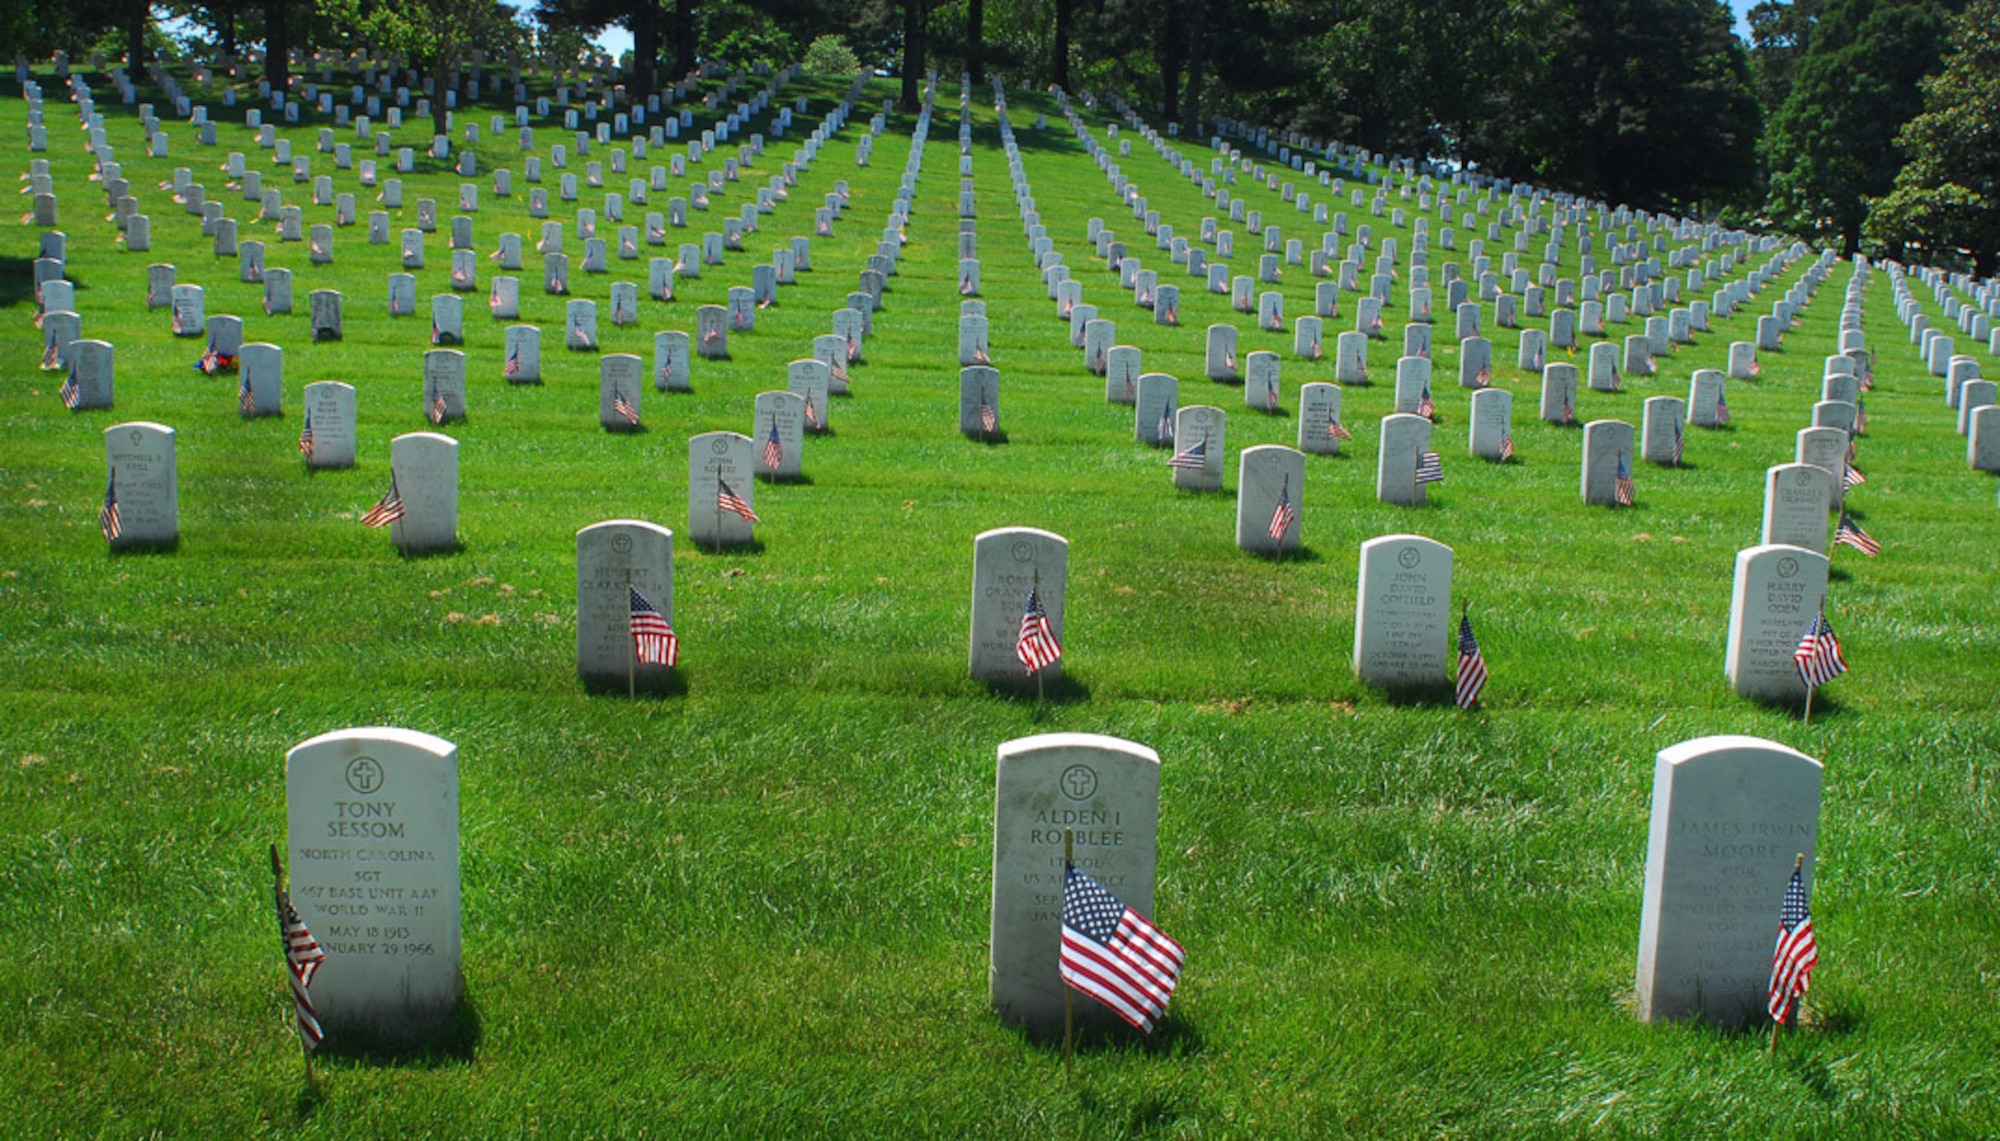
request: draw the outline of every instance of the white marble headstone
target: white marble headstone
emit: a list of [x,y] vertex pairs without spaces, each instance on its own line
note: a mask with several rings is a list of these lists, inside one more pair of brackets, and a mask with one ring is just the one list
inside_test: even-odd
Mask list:
[[462,996],[457,751],[453,743],[419,732],[393,728],[359,728],[319,735],[292,748],[286,758],[290,887],[293,903],[327,955],[312,982],[312,999],[331,1038],[348,1026],[397,1036],[435,1033],[448,1023]]
[[[1015,652],[1030,590],[1035,590],[1059,645],[1064,645],[1068,541],[1061,536],[1036,528],[1012,527],[985,531],[975,538],[972,600],[970,609],[969,670],[971,678],[991,684],[1019,687],[1033,684],[1032,676]],[[1066,658],[1045,666],[1039,673],[1045,682],[1062,676]]]
[[1763,545],[1739,551],[1736,559],[1725,658],[1725,676],[1737,695],[1765,702],[1801,702],[1808,691],[1792,656],[1807,628],[1819,612],[1824,597],[1829,564],[1825,556],[1803,548],[1786,545]]
[[668,529],[646,521],[614,520],[588,525],[576,533],[577,580],[577,671],[586,682],[657,685],[671,674],[670,666],[637,663],[630,623],[630,591],[635,588],[673,625],[673,533]]
[[1418,535],[1396,534],[1365,541],[1360,547],[1353,667],[1362,683],[1392,689],[1442,685],[1447,679],[1448,654],[1453,645],[1450,622],[1453,552],[1448,546]]
[[111,543],[112,548],[172,544],[178,540],[178,502],[175,430],[153,422],[128,422],[104,429],[108,480],[118,508],[120,533]]

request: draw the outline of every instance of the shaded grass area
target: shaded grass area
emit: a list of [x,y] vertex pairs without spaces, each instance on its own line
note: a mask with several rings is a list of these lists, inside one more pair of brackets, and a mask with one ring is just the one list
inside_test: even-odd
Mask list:
[[[334,267],[297,267],[296,297],[323,283],[348,294],[346,342],[307,346],[304,317],[256,318],[258,297],[153,187],[179,161],[141,159],[136,122],[107,108],[166,259],[287,352],[286,418],[241,422],[231,381],[189,371],[198,349],[141,308],[144,257],[113,249],[65,127],[56,165],[87,334],[118,343],[118,410],[64,413],[21,306],[0,330],[0,637],[11,665],[0,720],[0,1103],[24,1135],[268,1134],[1341,1135],[1980,1135],[1994,1128],[1995,790],[1993,480],[1967,471],[1936,389],[1898,336],[1884,274],[1870,278],[1868,327],[1881,355],[1854,505],[1888,550],[1873,562],[1837,555],[1832,614],[1855,668],[1819,699],[1812,724],[1731,698],[1720,676],[1733,552],[1756,541],[1764,467],[1789,460],[1835,334],[1841,266],[1756,384],[1731,384],[1732,429],[1691,433],[1687,468],[1640,470],[1637,510],[1584,509],[1576,496],[1578,433],[1530,420],[1533,384],[1506,367],[1522,463],[1494,468],[1461,455],[1466,394],[1438,384],[1448,479],[1418,511],[1375,503],[1373,424],[1391,404],[1386,383],[1347,393],[1356,444],[1310,466],[1300,505],[1309,557],[1275,564],[1233,550],[1233,498],[1173,492],[1161,453],[1133,444],[1130,409],[1104,404],[1030,266],[988,107],[974,109],[980,246],[1008,443],[983,447],[956,434],[955,116],[937,115],[902,264],[830,437],[808,444],[806,484],[758,486],[758,551],[675,552],[685,694],[635,701],[585,694],[574,676],[574,530],[607,517],[686,521],[686,436],[749,425],[751,400],[825,329],[877,239],[906,156],[911,120],[893,116],[868,168],[853,166],[858,114],[750,248],[802,231],[834,178],[850,182],[853,204],[802,280],[683,395],[646,394],[644,435],[599,432],[594,359],[551,351],[541,388],[502,385],[499,329],[470,320],[458,553],[408,562],[354,520],[387,486],[387,439],[421,424],[422,324],[380,314],[392,254],[340,231]],[[459,745],[468,1018],[462,1049],[412,1057],[328,1049],[318,1097],[303,1096],[261,860],[282,834],[284,749],[332,727],[420,727]],[[1191,949],[1186,980],[1157,1039],[1090,1038],[1065,1083],[1058,1052],[998,1026],[984,1003],[994,746],[1045,731],[1105,732],[1150,744],[1164,757],[1157,919]],[[1760,1035],[1635,1023],[1629,1010],[1654,752],[1706,733],[1755,733],[1828,763],[1814,908],[1823,953],[1804,1027],[1771,1058]],[[1351,678],[1356,547],[1402,530],[1449,543],[1494,676],[1480,712],[1388,698]],[[1085,697],[1047,706],[988,694],[963,677],[971,536],[998,525],[1043,525],[1072,541],[1064,660]],[[1143,325],[1081,241],[1091,215],[1137,233],[1045,99],[1013,95],[1016,128],[1046,109],[1054,126],[1023,159],[1045,221],[1096,303],[1184,394],[1228,409],[1231,448],[1292,440],[1297,422],[1243,411],[1238,390],[1200,381],[1200,331],[1228,301],[1185,292],[1182,330]],[[183,539],[173,553],[109,558],[94,529],[105,426],[136,417],[178,429]],[[306,474],[295,452],[297,386],[330,377],[361,387],[361,460],[355,471]],[[1581,415],[1626,417],[1746,336],[1775,288],[1621,395],[1585,394]],[[606,351],[637,351],[748,276],[746,252],[604,338]],[[1183,234],[1214,208],[1139,145],[1124,165]],[[1247,346],[1285,350],[1284,391],[1333,374],[1241,320]],[[504,228],[532,234],[519,198],[479,215],[481,250]],[[426,171],[407,194],[455,201],[456,177]],[[527,289],[528,319],[555,328],[560,302]],[[1286,311],[1310,312],[1311,279],[1293,268]],[[0,256],[33,257],[25,229],[0,238]],[[419,292],[445,287],[439,236]],[[489,139],[480,170],[518,161]],[[813,123],[838,92],[813,85]]]

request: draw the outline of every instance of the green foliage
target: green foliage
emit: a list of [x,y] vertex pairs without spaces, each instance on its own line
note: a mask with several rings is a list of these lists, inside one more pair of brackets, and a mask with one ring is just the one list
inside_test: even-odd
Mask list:
[[1848,252],[1857,249],[1868,198],[1888,193],[1903,159],[1895,140],[1902,126],[1921,109],[1920,79],[1936,69],[1944,42],[1948,8],[1937,0],[1825,0],[1805,54],[1792,71],[1789,92],[1762,141],[1769,172],[1768,214],[1782,227],[1821,241],[1837,241]]
[[1758,96],[1767,116],[1775,113],[1785,102],[1789,94],[1793,69],[1809,48],[1813,28],[1817,22],[1821,0],[1761,0],[1748,12]]
[[815,38],[809,45],[803,57],[803,67],[807,74],[831,77],[852,77],[861,69],[861,62],[844,37],[836,34],[826,34]]
[[1946,256],[1952,251],[1967,250],[1978,273],[1985,276],[2000,268],[2000,0],[1976,0],[1953,21],[1949,51],[1940,74],[1923,82],[1925,110],[1905,125],[1896,142],[1910,156],[1887,197],[1871,201],[1866,228],[1869,237],[1898,249],[1907,244],[1924,246],[1927,256]]
[[734,66],[748,66],[759,61],[782,67],[798,58],[798,49],[790,34],[765,12],[751,4],[723,0],[717,3],[703,3],[698,10],[701,27],[702,54],[706,57],[726,60]]

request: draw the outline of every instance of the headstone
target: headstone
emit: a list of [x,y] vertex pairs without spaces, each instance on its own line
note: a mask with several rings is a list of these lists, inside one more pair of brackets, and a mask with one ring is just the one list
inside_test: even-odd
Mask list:
[[1282,412],[1280,381],[1281,360],[1278,353],[1260,350],[1249,353],[1245,362],[1244,394],[1246,407],[1274,414]]
[[1032,676],[1016,652],[1031,590],[1036,595],[1058,645],[1063,642],[1068,542],[1059,535],[1033,528],[1013,527],[983,531],[975,540],[969,647],[969,671],[972,678],[995,686],[1031,687],[1039,676],[1042,685],[1060,678],[1065,670],[1062,659],[1045,665]]
[[1828,505],[1828,511],[1839,510],[1844,501],[1847,455],[1850,436],[1844,430],[1828,427],[1813,427],[1800,430],[1796,435],[1795,461],[1812,464],[1826,470],[1832,478],[1832,488]]
[[757,474],[767,479],[792,479],[801,476],[806,402],[802,395],[789,391],[767,391],[756,394],[752,438],[756,458]]
[[[995,796],[989,979],[989,1001],[1002,1022],[1044,1039],[1063,1033],[1067,988],[1059,968],[1065,876],[1065,833],[1069,838],[1076,866],[1141,915],[1153,916],[1160,761],[1154,750],[1125,740],[1089,734],[1059,733],[1016,739],[999,745]],[[1073,1013],[1085,1023],[1118,1024],[1110,1009],[1090,1000],[1074,1000]],[[995,601],[999,610],[1023,608],[1026,591],[1021,598]]]
[[312,291],[309,296],[311,340],[316,343],[343,340],[344,333],[342,294],[336,290],[321,289]]
[[725,500],[739,502],[754,516],[756,462],[754,445],[748,437],[735,432],[713,431],[693,436],[689,441],[689,537],[694,543],[713,547],[745,545],[754,541],[753,521],[732,508],[724,506]]
[[1765,702],[1788,703],[1802,701],[1807,691],[1793,656],[1806,629],[1820,611],[1827,581],[1828,561],[1825,556],[1803,548],[1786,545],[1762,545],[1737,552],[1725,657],[1725,676],[1737,695]]
[[1589,505],[1630,506],[1621,496],[1620,475],[1629,482],[1633,475],[1633,426],[1627,422],[1607,419],[1591,421],[1585,425],[1580,471],[1582,502]]
[[1685,441],[1681,425],[1685,418],[1685,404],[1679,397],[1653,396],[1644,401],[1640,438],[1640,458],[1647,463],[1666,466],[1679,466],[1683,459]]
[[638,661],[631,625],[631,595],[636,589],[671,628],[673,617],[672,531],[654,524],[636,520],[613,520],[590,525],[577,532],[577,671],[586,684],[621,685],[659,689],[672,677],[669,665]]
[[1249,553],[1277,553],[1300,550],[1304,452],[1273,443],[1245,448],[1240,455],[1236,527],[1236,546]]
[[1728,422],[1725,392],[1725,376],[1719,369],[1698,369],[1692,374],[1687,402],[1688,424],[1699,427],[1719,427]]
[[433,349],[425,352],[423,359],[423,405],[425,417],[434,424],[463,419],[466,414],[466,392],[465,353],[455,349]]
[[1177,489],[1192,491],[1221,491],[1223,485],[1226,415],[1221,409],[1203,404],[1180,408],[1174,422],[1174,461],[1172,465],[1172,482]]
[[[307,467],[334,469],[353,467],[356,457],[356,392],[352,385],[336,381],[319,381],[305,385],[302,397],[303,414],[301,450]],[[310,451],[306,446],[309,437]]]
[[336,1041],[344,1027],[394,1037],[427,1037],[445,1031],[462,996],[457,751],[453,743],[422,733],[396,728],[363,728],[329,732],[293,747],[286,758],[290,883],[294,906],[327,955],[312,981],[312,999],[322,1025]]
[[100,514],[100,525],[110,513],[109,504],[115,502],[117,525],[115,537],[107,539],[113,549],[173,544],[178,541],[178,503],[175,430],[152,422],[128,422],[104,429],[108,478],[106,509]]
[[239,369],[238,401],[241,414],[246,418],[281,415],[284,383],[284,355],[282,347],[269,343],[254,342],[241,345],[239,352]]
[[1421,505],[1427,501],[1427,484],[1417,479],[1419,466],[1430,449],[1432,422],[1420,414],[1396,412],[1384,417],[1381,422],[1377,478],[1378,501],[1399,505]]
[[728,311],[723,305],[701,305],[697,310],[697,339],[696,350],[704,359],[728,359]]
[[1000,376],[997,370],[984,364],[961,368],[958,401],[959,430],[962,434],[978,439],[992,439],[999,435],[999,396]]
[[1486,388],[1472,393],[1468,448],[1473,456],[1497,462],[1507,458],[1512,449],[1511,436],[1512,392],[1497,388]]
[[654,335],[654,384],[657,391],[691,391],[689,367],[689,337],[683,331],[662,331]]
[[1341,419],[1343,391],[1339,385],[1322,382],[1309,382],[1300,389],[1297,437],[1297,447],[1303,453],[1317,455],[1337,455],[1342,438],[1353,438]]
[[1448,546],[1418,535],[1396,534],[1366,540],[1360,547],[1353,668],[1361,683],[1391,689],[1421,689],[1444,685],[1447,678],[1447,654],[1453,643],[1449,624],[1454,551]]
[[1819,467],[1802,462],[1771,466],[1767,471],[1760,542],[1764,545],[1783,544],[1802,548],[1824,556],[1827,552],[1828,532],[1828,503],[1832,494],[1833,475]]
[[75,411],[112,408],[114,400],[114,372],[115,352],[113,344],[102,340],[78,339],[68,347],[69,382],[74,388],[74,397],[68,398],[68,406]]
[[1720,1028],[1756,1024],[1767,1021],[1774,920],[1796,862],[1803,857],[1803,878],[1811,881],[1821,805],[1822,764],[1788,747],[1748,736],[1713,736],[1682,742],[1660,751],[1656,758],[1636,982],[1638,1017],[1647,1023],[1693,1016]]
[[[404,556],[437,551],[451,551],[457,547],[456,525],[458,489],[458,468],[457,441],[445,436],[426,431],[395,436],[391,445],[392,482],[403,503],[402,515],[390,524],[392,542]],[[427,379],[432,367],[430,358],[446,354],[462,358],[455,350],[433,350],[425,355]],[[462,375],[459,387],[462,416]]]

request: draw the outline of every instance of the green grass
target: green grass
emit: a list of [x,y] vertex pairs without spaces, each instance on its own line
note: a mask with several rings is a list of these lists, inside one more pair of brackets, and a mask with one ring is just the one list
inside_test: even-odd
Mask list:
[[[1733,554],[1757,540],[1764,468],[1788,460],[1816,393],[1849,270],[1838,266],[1758,383],[1730,385],[1731,429],[1691,432],[1685,469],[1639,468],[1637,509],[1584,508],[1576,491],[1580,433],[1532,420],[1534,382],[1513,368],[1514,334],[1490,328],[1523,462],[1496,468],[1464,456],[1465,393],[1438,383],[1447,480],[1419,510],[1374,501],[1374,437],[1391,385],[1347,392],[1354,445],[1306,467],[1303,556],[1277,565],[1233,549],[1234,496],[1175,493],[1161,454],[1132,443],[1130,409],[1106,404],[1033,272],[985,92],[973,107],[980,244],[1007,443],[973,444],[956,434],[956,112],[948,92],[933,123],[904,260],[829,437],[808,443],[805,484],[758,487],[759,550],[676,553],[685,695],[656,701],[587,696],[574,676],[574,531],[610,517],[686,526],[686,437],[750,424],[751,401],[825,330],[877,240],[905,161],[912,119],[894,116],[864,170],[851,157],[872,108],[861,108],[761,234],[626,330],[600,325],[604,350],[649,353],[653,330],[689,327],[845,178],[853,205],[800,280],[721,363],[696,363],[693,395],[646,394],[643,435],[596,428],[596,360],[545,343],[543,387],[501,384],[499,325],[469,306],[470,419],[461,425],[460,552],[408,562],[354,520],[386,487],[388,439],[419,428],[424,321],[382,315],[393,252],[342,229],[327,268],[272,240],[268,263],[293,267],[297,314],[274,319],[154,184],[185,163],[218,195],[222,154],[173,124],[173,159],[142,159],[136,119],[106,102],[112,137],[155,224],[153,255],[116,249],[60,91],[48,84],[52,158],[85,332],[118,344],[116,411],[65,413],[20,293],[0,309],[0,838],[0,1098],[10,1135],[1336,1135],[1977,1136],[1999,1130],[1996,865],[1995,481],[1968,471],[1938,392],[1894,321],[1887,274],[1869,277],[1867,328],[1880,355],[1854,505],[1884,556],[1836,555],[1831,612],[1854,668],[1817,701],[1812,722],[1733,698],[1721,675]],[[457,1049],[419,1056],[323,1053],[320,1097],[303,1096],[262,860],[284,831],[283,751],[324,730],[377,723],[431,731],[459,745],[468,1028]],[[1059,1052],[999,1026],[984,998],[994,747],[1051,729],[1115,733],[1163,756],[1157,920],[1190,948],[1186,980],[1156,1041],[1091,1040],[1065,1083]],[[1654,753],[1706,733],[1756,733],[1828,763],[1814,907],[1822,952],[1805,1026],[1770,1057],[1760,1034],[1636,1022],[1629,1011]],[[1235,319],[1244,345],[1283,353],[1284,391],[1332,376],[1183,278],[1182,329],[1156,329],[1087,255],[1085,220],[1098,215],[1137,249],[1142,235],[1042,96],[1009,96],[1042,218],[1099,310],[1194,402],[1226,408],[1230,451],[1295,438],[1296,420],[1244,410],[1240,390],[1201,381],[1202,328]],[[1350,669],[1358,543],[1402,530],[1450,543],[1494,675],[1480,712],[1392,698],[1356,684]],[[1064,660],[1078,693],[1046,708],[989,693],[963,677],[972,536],[998,525],[1047,526],[1072,542]],[[204,378],[140,298],[154,259],[287,350],[285,418],[242,422],[230,378]],[[95,529],[106,425],[152,419],[178,429],[182,541],[173,553],[110,557]],[[1578,418],[1638,418],[1645,395],[1684,395],[1806,263],[1621,395],[1582,394]],[[307,475],[295,454],[299,386],[326,378],[360,388],[359,466]],[[479,249],[530,227],[512,137],[480,147]],[[1122,167],[1180,234],[1216,209],[1138,140]],[[814,107],[689,234],[742,203],[832,105],[834,86],[805,83]],[[346,291],[346,341],[307,345],[304,297],[321,285]],[[450,214],[458,177],[421,163],[392,232],[430,195]],[[1244,176],[1235,191],[1302,239],[1320,230]],[[36,237],[22,226],[0,238],[8,274],[26,275]],[[608,277],[575,276],[574,295],[602,297],[645,265],[615,262]],[[530,258],[523,319],[560,327]],[[1286,312],[1310,313],[1312,279],[1291,267]],[[418,296],[445,288],[442,232]],[[517,198],[491,198],[490,170],[514,166]],[[1456,375],[1448,323],[1436,349],[1440,378]],[[22,104],[6,101],[0,128],[21,138]],[[1239,266],[1262,248],[1238,226]],[[317,122],[286,132],[308,154]]]

